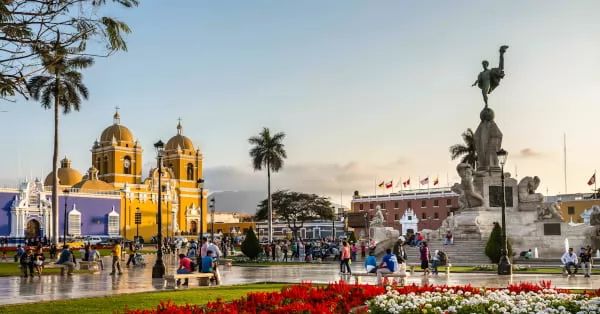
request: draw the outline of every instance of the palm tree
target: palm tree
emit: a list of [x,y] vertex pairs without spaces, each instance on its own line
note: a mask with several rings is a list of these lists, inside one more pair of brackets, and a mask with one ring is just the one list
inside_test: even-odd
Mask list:
[[286,135],[282,132],[272,135],[269,128],[264,127],[258,136],[251,137],[248,141],[253,146],[250,151],[249,154],[252,159],[253,167],[255,171],[259,171],[266,167],[267,172],[268,184],[268,240],[270,244],[272,241],[272,209],[271,186],[271,172],[277,172],[283,168],[284,161],[287,157],[287,155],[282,142]]
[[461,163],[466,163],[472,166],[473,169],[476,169],[477,157],[476,151],[473,131],[469,128],[464,132],[462,134],[464,144],[457,144],[450,147],[449,150],[451,154],[451,159],[454,160],[462,157]]
[[76,70],[88,68],[94,63],[92,57],[78,56],[73,56],[82,51],[78,49],[70,48],[59,45],[60,40],[58,38],[55,45],[38,48],[39,55],[44,69],[44,74],[32,77],[28,82],[27,87],[29,93],[34,100],[41,102],[42,109],[54,109],[54,133],[52,173],[53,173],[52,204],[54,243],[58,244],[58,185],[59,185],[57,173],[58,167],[58,140],[59,108],[61,108],[64,114],[69,114],[72,110],[79,111],[83,96],[87,101],[89,93],[87,88],[82,81],[82,74]]

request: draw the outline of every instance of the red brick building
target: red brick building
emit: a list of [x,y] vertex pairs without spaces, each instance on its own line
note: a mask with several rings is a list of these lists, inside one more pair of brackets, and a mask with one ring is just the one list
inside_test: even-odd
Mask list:
[[[351,204],[351,212],[357,214],[366,214],[370,217],[375,215],[377,206],[381,207],[386,220],[385,226],[394,228],[401,231],[402,230],[400,221],[406,209],[411,208],[419,220],[418,227],[419,230],[427,229],[436,230],[441,226],[442,221],[458,208],[458,195],[447,188],[438,188],[434,189],[426,189],[405,191],[397,193],[367,196],[361,195],[356,191]],[[363,229],[364,224],[360,225],[352,226],[356,229]]]

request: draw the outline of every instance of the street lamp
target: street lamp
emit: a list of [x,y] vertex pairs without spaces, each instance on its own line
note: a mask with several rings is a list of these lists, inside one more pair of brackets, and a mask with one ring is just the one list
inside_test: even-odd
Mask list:
[[199,239],[197,240],[201,241],[203,237],[203,222],[204,224],[203,217],[203,194],[204,186],[203,188],[204,180],[205,179],[200,178],[196,181],[199,186],[200,191],[199,200],[200,218],[199,235]]
[[365,227],[365,231],[367,234],[368,243],[370,243],[370,232],[368,226],[368,213],[365,213],[364,215]]
[[161,197],[162,187],[161,183],[162,171],[162,162],[164,151],[164,143],[160,140],[154,144],[157,153],[158,173],[158,211],[157,222],[158,226],[157,243],[158,243],[157,258],[156,262],[152,270],[152,278],[163,278],[165,271],[165,266],[163,261],[162,242],[162,202]]
[[211,242],[214,243],[214,231],[215,217],[214,219],[215,211],[215,198],[213,195],[213,197],[210,201],[209,207],[211,211]]
[[138,208],[137,206],[135,215],[136,233],[136,238],[135,243],[138,244],[139,242],[139,226],[141,223],[141,214],[139,206]]
[[501,255],[498,266],[498,275],[512,275],[512,268],[508,256],[508,250],[506,232],[506,201],[505,184],[504,167],[508,156],[508,152],[501,148],[497,153],[498,160],[501,166],[501,177],[502,199],[502,227],[501,234]]
[[127,191],[126,182],[125,185],[123,189],[120,191],[124,193],[124,217],[125,223],[123,235],[124,239],[127,239],[127,229],[129,225],[129,214],[127,208]]
[[63,246],[66,246],[67,244],[67,205],[68,201],[69,189],[62,190],[65,195],[64,211],[63,224]]
[[332,220],[332,242],[335,242],[335,232],[336,234],[335,227],[335,218],[336,220],[335,206],[332,206],[332,213],[333,211]]

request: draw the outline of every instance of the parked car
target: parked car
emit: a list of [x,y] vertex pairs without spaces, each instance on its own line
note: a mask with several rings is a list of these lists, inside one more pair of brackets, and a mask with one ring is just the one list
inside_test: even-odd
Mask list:
[[102,242],[108,240],[108,238],[107,237],[93,236],[88,236],[88,237],[84,239],[84,241],[86,244],[93,245],[97,245]]

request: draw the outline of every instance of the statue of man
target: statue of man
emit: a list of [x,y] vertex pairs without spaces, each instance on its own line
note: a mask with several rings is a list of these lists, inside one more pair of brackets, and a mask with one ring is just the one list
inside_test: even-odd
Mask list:
[[488,96],[495,88],[499,86],[501,78],[504,78],[504,54],[509,46],[505,45],[501,46],[499,51],[500,53],[499,67],[497,68],[488,69],[489,63],[486,59],[482,61],[483,71],[479,73],[476,81],[471,85],[473,86],[477,85],[481,89],[486,109],[488,106]]
[[370,227],[383,227],[385,220],[381,207],[378,205],[376,208],[376,212],[375,217],[373,217],[370,223]]
[[474,190],[473,181],[473,170],[470,165],[465,163],[457,164],[457,172],[461,178],[460,189],[462,193],[459,198],[459,202],[467,208],[472,208],[482,206],[484,201],[481,195],[480,195]]

